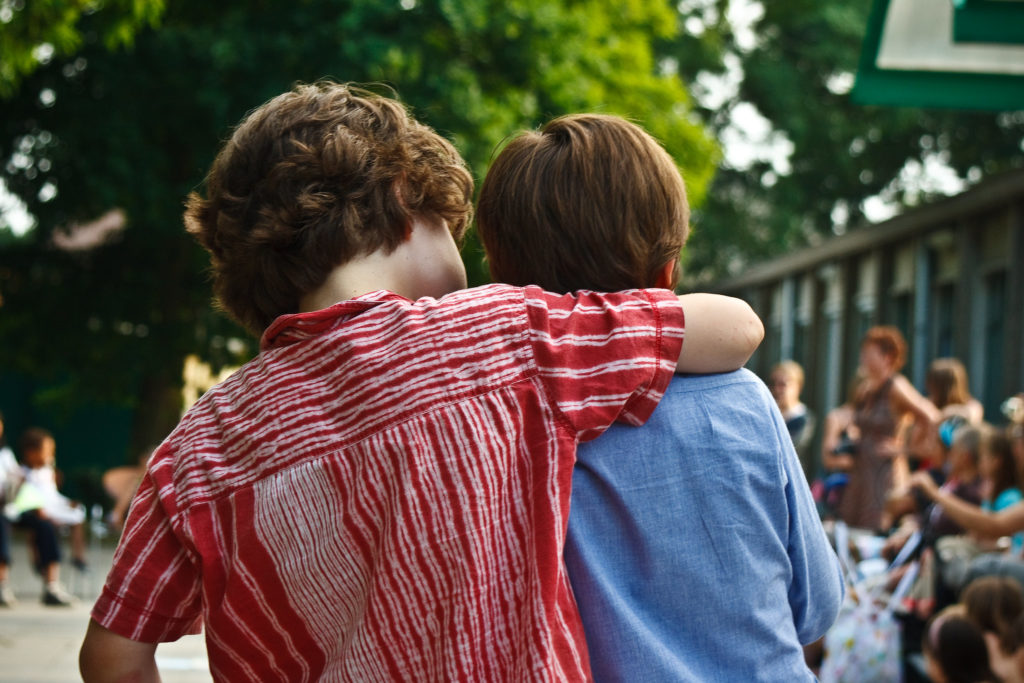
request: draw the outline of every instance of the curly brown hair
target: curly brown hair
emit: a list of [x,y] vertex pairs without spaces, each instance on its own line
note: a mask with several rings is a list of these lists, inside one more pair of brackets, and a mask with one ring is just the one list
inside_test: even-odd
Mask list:
[[280,315],[297,311],[300,298],[323,284],[330,271],[354,258],[383,249],[389,253],[402,242],[410,219],[417,214],[443,219],[457,241],[462,238],[472,212],[473,180],[456,148],[430,128],[414,120],[400,102],[349,84],[324,81],[301,85],[268,101],[244,118],[217,155],[206,179],[206,199],[194,192],[189,195],[184,218],[186,228],[211,255],[215,294],[222,308],[257,335]]
[[[683,179],[670,155],[642,128],[615,115],[577,114],[554,119],[538,131],[524,132],[512,140],[496,158],[483,181],[477,207],[477,228],[484,244],[493,279],[516,285],[536,284],[556,293],[583,290],[612,291],[653,286],[660,270],[677,260],[688,233],[689,210]],[[672,277],[678,279],[678,263]]]

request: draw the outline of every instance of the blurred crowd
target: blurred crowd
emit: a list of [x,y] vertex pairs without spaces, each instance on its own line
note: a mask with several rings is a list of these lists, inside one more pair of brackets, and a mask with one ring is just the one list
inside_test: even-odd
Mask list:
[[[889,596],[906,576],[909,589],[900,596],[897,612],[903,623],[903,655],[925,654],[931,680],[1023,680],[1012,660],[1024,633],[1024,626],[1006,616],[995,629],[991,621],[977,618],[978,609],[963,609],[966,596],[997,584],[1015,596],[1024,586],[1024,394],[1005,399],[998,424],[986,423],[982,404],[971,395],[965,366],[955,358],[937,358],[929,366],[922,394],[902,373],[907,343],[895,327],[872,327],[861,341],[859,366],[845,402],[827,413],[821,425],[821,462],[825,470],[811,483],[827,530],[839,520],[863,541],[850,546],[854,559]],[[786,361],[773,368],[768,383],[780,407],[802,459],[808,458],[815,422],[799,398],[804,376],[798,364]],[[997,678],[964,678],[942,674],[942,661],[973,662],[963,649],[971,638],[990,646],[979,650],[978,660],[1001,672]],[[913,563],[888,564],[914,538]]]

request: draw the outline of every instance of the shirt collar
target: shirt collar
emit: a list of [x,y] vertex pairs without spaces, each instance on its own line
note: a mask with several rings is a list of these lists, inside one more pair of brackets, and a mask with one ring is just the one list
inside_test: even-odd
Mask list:
[[333,328],[346,319],[388,301],[408,302],[406,298],[387,290],[376,290],[351,299],[342,301],[329,307],[315,311],[281,315],[264,331],[260,343],[261,351],[284,346],[300,341],[318,336]]

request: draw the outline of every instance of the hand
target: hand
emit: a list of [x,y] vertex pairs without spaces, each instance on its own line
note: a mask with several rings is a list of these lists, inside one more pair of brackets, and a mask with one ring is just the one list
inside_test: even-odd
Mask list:
[[938,492],[938,487],[929,472],[919,471],[911,475],[910,482],[911,486],[920,490],[930,498],[934,499]]

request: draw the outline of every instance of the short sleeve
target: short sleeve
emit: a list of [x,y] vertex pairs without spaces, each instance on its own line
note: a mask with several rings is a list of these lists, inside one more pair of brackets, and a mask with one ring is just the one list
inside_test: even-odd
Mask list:
[[127,638],[142,642],[167,642],[201,631],[201,602],[200,577],[188,551],[174,531],[164,508],[161,504],[151,475],[147,473],[132,504],[126,525],[104,588],[92,611],[92,618],[104,627]]
[[683,342],[684,318],[680,300],[670,291],[657,289],[607,293],[580,292],[566,295],[555,295],[533,286],[525,290],[531,341],[542,380],[560,412],[579,433],[582,440],[593,439],[616,420],[639,426],[647,420],[662,397],[674,373]]
[[1019,503],[1022,499],[1022,495],[1020,490],[1016,488],[1009,488],[1000,493],[992,507],[994,512],[998,512]]

